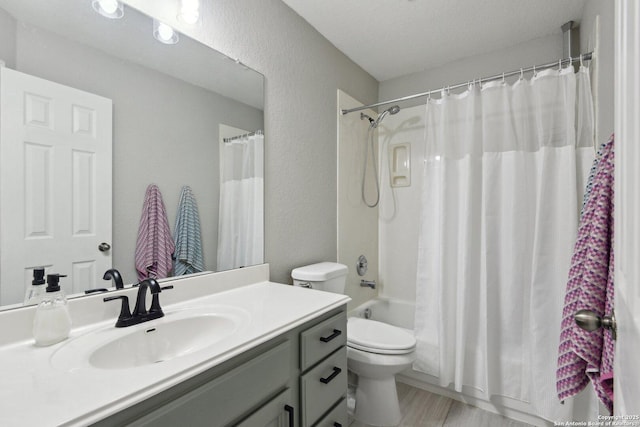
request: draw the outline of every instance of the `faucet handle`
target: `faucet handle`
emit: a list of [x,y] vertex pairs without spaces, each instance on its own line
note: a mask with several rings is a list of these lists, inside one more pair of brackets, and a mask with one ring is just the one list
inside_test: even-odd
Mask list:
[[[152,294],[152,303],[150,308],[149,313],[163,313],[162,309],[161,309],[159,301],[159,292],[157,292]],[[160,287],[159,289],[160,291],[164,290],[173,289],[173,285],[167,285],[169,286]]]
[[122,300],[121,305],[121,311],[115,326],[118,327],[124,327],[129,326],[132,318],[132,315],[130,311],[128,297],[124,295],[107,297],[103,298],[104,302],[120,299]]

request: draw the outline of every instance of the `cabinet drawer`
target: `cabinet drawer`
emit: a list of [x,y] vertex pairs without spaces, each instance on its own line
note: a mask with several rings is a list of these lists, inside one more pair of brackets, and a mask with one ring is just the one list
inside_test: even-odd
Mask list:
[[347,405],[346,398],[343,398],[334,408],[317,423],[314,427],[349,427],[348,418]]
[[301,344],[301,371],[306,370],[339,348],[346,344],[346,313],[342,312],[308,329],[301,333],[300,346]]
[[211,427],[224,426],[246,413],[248,409],[256,406],[285,386],[290,377],[290,363],[291,345],[289,341],[285,341],[252,360],[235,368],[212,381],[201,386],[187,393],[130,424],[132,426],[174,427],[184,425],[187,419],[189,427],[202,426]]
[[311,426],[323,414],[345,395],[347,388],[347,366],[346,347],[343,347],[337,351],[301,377],[301,402],[302,426]]

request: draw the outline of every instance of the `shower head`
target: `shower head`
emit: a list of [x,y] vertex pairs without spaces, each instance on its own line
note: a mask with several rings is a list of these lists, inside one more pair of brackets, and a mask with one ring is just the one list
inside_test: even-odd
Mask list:
[[385,116],[389,114],[393,115],[398,113],[400,111],[400,107],[397,105],[395,105],[391,107],[382,112],[375,121],[374,123],[374,127],[377,127],[382,120],[383,120]]
[[391,107],[386,111],[389,111],[392,115],[396,114],[400,111],[400,107],[397,105],[395,105]]

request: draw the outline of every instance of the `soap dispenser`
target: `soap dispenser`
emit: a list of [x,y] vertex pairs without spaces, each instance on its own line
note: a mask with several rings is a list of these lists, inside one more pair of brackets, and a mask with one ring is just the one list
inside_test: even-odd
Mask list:
[[33,277],[32,284],[27,290],[25,294],[24,305],[38,305],[42,300],[45,294],[45,282],[44,278],[45,268],[35,268],[33,271]]
[[68,309],[66,297],[59,285],[59,279],[67,276],[58,274],[48,274],[47,281],[46,293],[36,310],[33,327],[33,334],[36,346],[48,346],[62,341],[68,337],[71,327],[71,320]]

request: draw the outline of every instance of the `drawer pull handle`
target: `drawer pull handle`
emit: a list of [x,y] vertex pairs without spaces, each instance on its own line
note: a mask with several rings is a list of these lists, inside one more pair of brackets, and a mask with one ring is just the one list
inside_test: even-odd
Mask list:
[[284,408],[285,410],[288,414],[288,423],[289,427],[294,427],[294,409],[293,407],[289,405],[285,405]]
[[327,337],[320,337],[320,341],[326,343],[341,335],[342,333],[341,331],[337,329],[333,329],[333,333]]
[[331,375],[325,378],[320,378],[320,382],[324,383],[322,384],[327,384],[330,382],[338,375],[342,372],[342,369],[338,367],[333,367],[333,371]]

